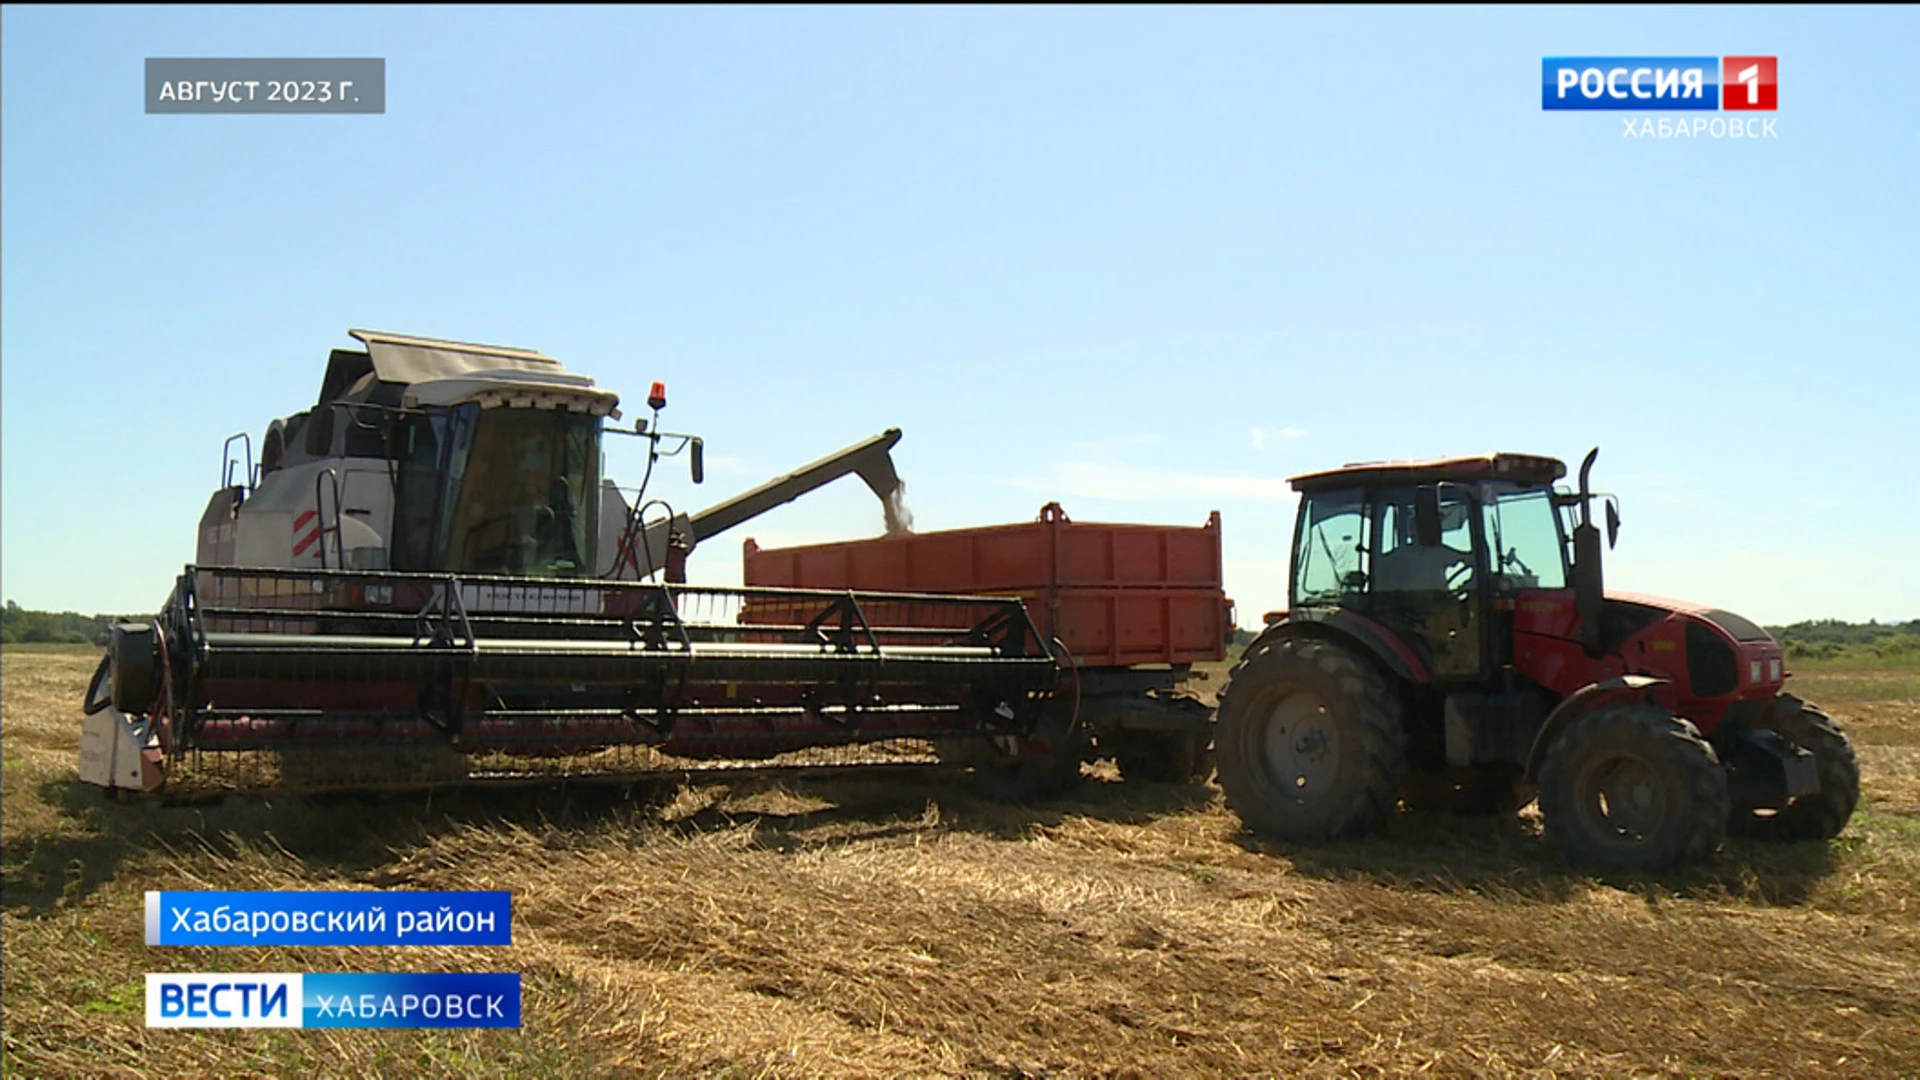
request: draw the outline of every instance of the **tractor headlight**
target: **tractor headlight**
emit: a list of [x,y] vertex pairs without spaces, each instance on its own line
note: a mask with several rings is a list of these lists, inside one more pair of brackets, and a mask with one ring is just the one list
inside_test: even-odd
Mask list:
[[1762,666],[1762,661],[1758,659],[1754,659],[1749,661],[1749,683],[1757,684],[1761,682]]
[[1769,671],[1770,681],[1781,681],[1783,674],[1782,658],[1778,657],[1772,657],[1769,663]]

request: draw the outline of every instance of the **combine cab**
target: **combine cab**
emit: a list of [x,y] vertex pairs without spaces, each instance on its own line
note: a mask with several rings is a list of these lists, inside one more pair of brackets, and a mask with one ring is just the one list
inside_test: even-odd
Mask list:
[[[1510,454],[1429,462],[1353,466],[1293,479],[1302,497],[1293,550],[1291,604],[1248,649],[1221,699],[1216,744],[1220,778],[1231,806],[1258,832],[1306,843],[1365,832],[1380,825],[1397,803],[1480,812],[1517,808],[1537,792],[1548,833],[1570,862],[1607,870],[1664,870],[1711,855],[1728,831],[1779,840],[1828,839],[1843,829],[1858,800],[1858,767],[1846,734],[1818,708],[1784,692],[1783,652],[1764,630],[1736,614],[1689,603],[1604,591],[1589,475],[1597,450],[1581,467],[1577,493],[1554,488],[1567,471],[1559,460]],[[1618,535],[1618,509],[1607,501],[1608,543]]]
[[[1060,679],[1052,655],[1018,600],[775,589],[724,590],[684,585],[684,558],[700,541],[846,474],[859,475],[882,499],[897,496],[892,430],[713,507],[684,515],[636,491],[632,501],[601,474],[603,437],[625,434],[648,441],[648,476],[659,458],[686,452],[701,480],[700,440],[657,430],[665,387],[653,384],[651,418],[619,430],[618,397],[540,353],[356,331],[366,351],[335,350],[316,407],[269,426],[256,471],[245,436],[229,439],[226,481],[202,516],[198,553],[153,621],[118,625],[86,698],[80,778],[116,792],[353,788],[575,775],[614,776],[736,762],[808,764],[931,759],[936,744],[976,745],[1011,758],[1024,753]],[[890,613],[884,626],[864,614],[882,606]]]

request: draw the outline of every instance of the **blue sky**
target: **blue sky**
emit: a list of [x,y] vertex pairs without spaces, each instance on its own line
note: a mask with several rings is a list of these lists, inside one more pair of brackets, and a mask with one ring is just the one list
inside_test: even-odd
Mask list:
[[[188,558],[224,437],[310,405],[328,352],[357,326],[539,348],[638,402],[653,378],[670,385],[669,426],[705,435],[712,460],[704,489],[675,474],[659,493],[697,507],[891,425],[907,432],[896,453],[922,530],[1025,520],[1056,498],[1078,519],[1196,524],[1223,512],[1228,582],[1245,623],[1284,603],[1291,475],[1356,460],[1512,449],[1574,458],[1600,444],[1599,485],[1623,496],[1625,525],[1608,584],[1713,602],[1764,620],[1920,616],[1918,296],[1916,9],[1193,10],[1181,9],[7,9],[0,37],[0,590],[27,607],[150,611]],[[1781,103],[1774,140],[1625,139],[1621,115],[1541,111],[1542,56],[1778,54]],[[147,56],[384,56],[388,111],[382,116],[146,116],[141,104]],[[799,542],[876,534],[880,507],[851,479],[704,545],[690,563],[695,580],[737,582],[740,541]],[[610,471],[635,483],[640,459],[626,440],[610,449]]]

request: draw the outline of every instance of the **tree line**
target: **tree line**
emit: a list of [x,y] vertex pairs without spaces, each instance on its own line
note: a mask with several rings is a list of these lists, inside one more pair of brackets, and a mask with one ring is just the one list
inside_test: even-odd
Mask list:
[[21,608],[16,602],[8,600],[0,614],[0,643],[34,643],[92,644],[102,642],[111,624],[124,617],[112,615],[84,615],[74,612],[47,612]]
[[1785,626],[1765,628],[1781,643],[1789,658],[1827,659],[1866,656],[1885,657],[1920,655],[1920,618],[1902,623],[1882,623],[1872,620],[1863,624],[1826,619],[1804,621]]

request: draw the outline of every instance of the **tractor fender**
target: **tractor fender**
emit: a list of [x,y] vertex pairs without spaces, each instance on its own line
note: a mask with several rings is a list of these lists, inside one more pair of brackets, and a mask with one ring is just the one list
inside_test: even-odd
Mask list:
[[1294,612],[1286,619],[1272,624],[1247,647],[1250,654],[1263,641],[1294,637],[1315,637],[1344,644],[1373,659],[1382,670],[1405,682],[1423,685],[1431,683],[1432,676],[1420,658],[1392,631],[1371,619],[1348,611],[1336,611],[1322,615]]
[[1651,701],[1650,688],[1669,684],[1671,680],[1642,675],[1623,675],[1588,684],[1562,700],[1547,717],[1536,734],[1526,761],[1523,779],[1528,783],[1535,782],[1547,752],[1563,730],[1581,717],[1601,706],[1620,701]]

